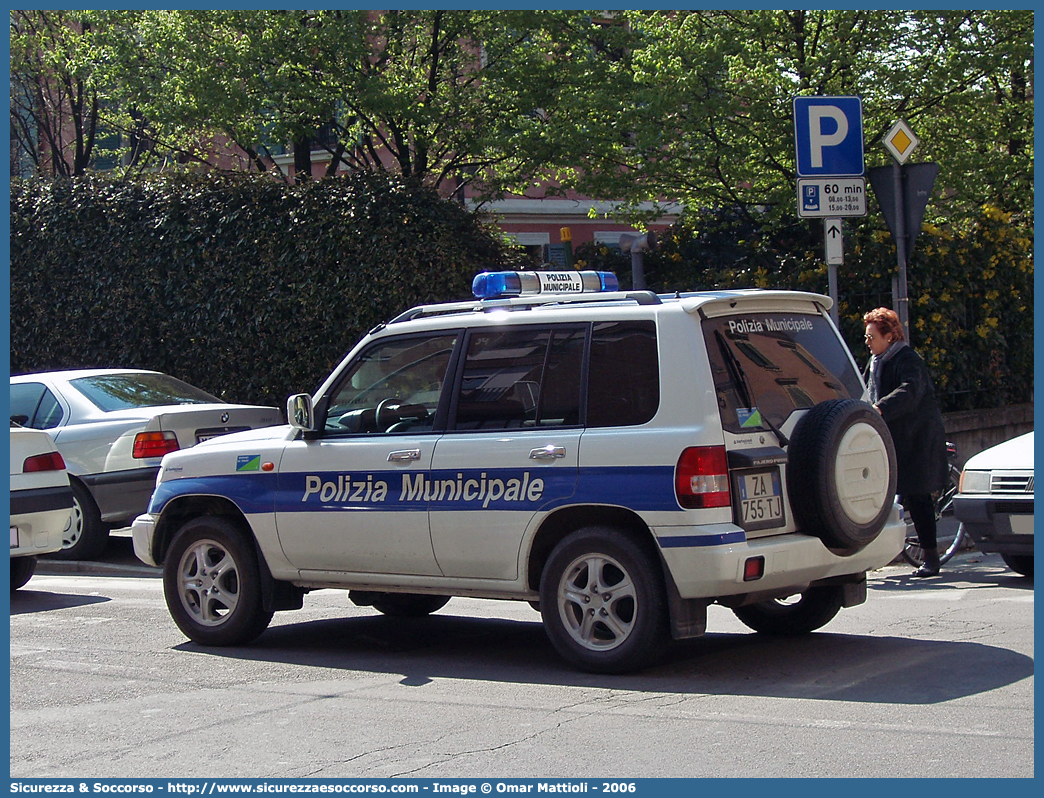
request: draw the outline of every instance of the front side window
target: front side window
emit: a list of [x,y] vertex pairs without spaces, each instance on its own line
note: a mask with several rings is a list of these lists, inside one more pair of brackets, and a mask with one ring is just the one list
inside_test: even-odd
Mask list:
[[350,365],[344,377],[334,390],[326,412],[325,430],[336,433],[387,433],[424,432],[432,429],[452,355],[458,335],[454,332],[428,336],[413,336],[382,341],[367,350]]
[[811,314],[755,313],[704,320],[703,326],[723,427],[733,432],[780,427],[794,410],[809,408],[823,401],[839,398],[860,398],[862,387],[847,350],[825,318]]
[[578,425],[580,421],[582,364],[586,332],[584,327],[547,329],[519,328],[476,331],[469,337],[453,429],[458,430],[499,430]]

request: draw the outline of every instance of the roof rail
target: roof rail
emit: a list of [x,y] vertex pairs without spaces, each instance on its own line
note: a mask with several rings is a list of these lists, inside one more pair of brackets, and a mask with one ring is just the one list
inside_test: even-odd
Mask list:
[[409,309],[387,323],[392,324],[427,317],[499,310],[523,310],[538,306],[561,305],[598,302],[605,303],[630,301],[640,305],[655,305],[662,304],[660,297],[652,291],[628,291],[624,292],[546,295],[542,297],[538,294],[510,298],[486,300],[475,300],[420,306]]

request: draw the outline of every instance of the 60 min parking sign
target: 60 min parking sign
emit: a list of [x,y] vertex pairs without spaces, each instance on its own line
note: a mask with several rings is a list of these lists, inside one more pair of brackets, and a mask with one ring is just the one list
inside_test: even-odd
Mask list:
[[799,217],[852,217],[865,216],[867,212],[865,184],[865,178],[838,178],[804,178],[797,181]]

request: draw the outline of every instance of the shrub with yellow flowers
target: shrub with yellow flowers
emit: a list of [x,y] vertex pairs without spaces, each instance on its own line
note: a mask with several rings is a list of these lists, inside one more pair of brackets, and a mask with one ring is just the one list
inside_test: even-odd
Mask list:
[[[958,231],[942,225],[924,224],[908,258],[907,270],[911,345],[923,356],[931,372],[944,410],[984,409],[1033,400],[1033,254],[1032,223],[987,205],[973,223]],[[823,258],[822,225],[818,220],[794,219],[788,224],[773,223],[743,209],[690,212],[660,237],[660,247],[644,257],[647,286],[661,292],[739,288],[780,288],[828,294],[828,273]],[[865,358],[862,316],[870,308],[893,305],[893,280],[897,274],[896,249],[892,236],[879,216],[845,220],[845,263],[838,267],[838,311],[841,331],[861,366]],[[631,286],[631,258],[603,245],[581,247],[577,254],[587,267],[615,271],[624,287]]]

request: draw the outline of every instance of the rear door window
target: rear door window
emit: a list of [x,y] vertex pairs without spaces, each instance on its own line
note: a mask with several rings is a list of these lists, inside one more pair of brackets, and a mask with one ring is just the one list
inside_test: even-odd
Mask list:
[[580,424],[582,365],[586,336],[586,327],[484,329],[473,331],[468,338],[453,430],[500,430],[526,428],[576,426]]
[[862,394],[862,384],[846,349],[825,318],[809,314],[752,313],[704,320],[703,326],[722,423],[726,430],[738,432],[781,426],[794,411],[807,408],[826,400],[840,398],[859,398]]

